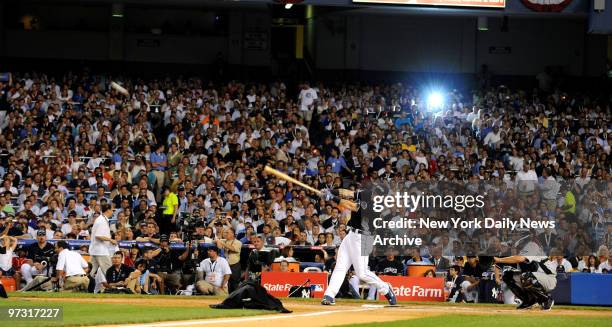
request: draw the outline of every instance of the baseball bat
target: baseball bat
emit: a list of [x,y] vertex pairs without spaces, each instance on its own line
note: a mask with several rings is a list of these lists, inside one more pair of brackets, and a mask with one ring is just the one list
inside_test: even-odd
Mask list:
[[126,96],[129,96],[129,92],[123,87],[117,83],[113,81],[112,80],[110,86],[117,91],[122,94]]
[[[264,166],[264,172],[275,176],[281,179],[294,184],[302,187],[314,193],[319,196],[321,196],[323,192],[312,187],[284,173],[268,166]],[[341,206],[349,209],[352,211],[358,211],[357,205],[355,202],[343,199],[340,199],[339,204]]]
[[310,283],[310,279],[307,279],[304,283],[297,287],[294,291],[290,293],[287,297],[291,297],[294,294],[301,288],[303,288],[306,284]]
[[322,191],[316,189],[290,176],[282,172],[268,166],[265,166],[264,171],[265,172],[276,176],[279,178],[297,185],[302,187],[318,195],[319,197],[322,193]]

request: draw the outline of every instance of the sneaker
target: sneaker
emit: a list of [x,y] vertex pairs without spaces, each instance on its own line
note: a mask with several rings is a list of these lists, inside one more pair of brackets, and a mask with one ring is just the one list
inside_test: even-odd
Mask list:
[[549,296],[548,300],[545,302],[541,304],[541,309],[545,311],[550,311],[554,304],[554,302],[553,298]]
[[520,310],[525,310],[530,308],[536,303],[534,302],[527,302],[527,301],[522,303],[515,309]]
[[387,284],[389,285],[389,291],[385,296],[387,299],[390,305],[396,305],[397,303],[397,299],[393,291],[391,284]]
[[321,302],[322,305],[335,305],[335,299],[329,296],[325,295],[323,298],[323,300]]

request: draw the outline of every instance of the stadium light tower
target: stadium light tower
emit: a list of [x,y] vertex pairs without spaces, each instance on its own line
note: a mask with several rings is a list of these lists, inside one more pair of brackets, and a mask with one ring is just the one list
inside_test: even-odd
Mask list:
[[436,91],[429,94],[427,98],[427,106],[429,110],[436,111],[442,109],[444,105],[444,97],[441,92]]

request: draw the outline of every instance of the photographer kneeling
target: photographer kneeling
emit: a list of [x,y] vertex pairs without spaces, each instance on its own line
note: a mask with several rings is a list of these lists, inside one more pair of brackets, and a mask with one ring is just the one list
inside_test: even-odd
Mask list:
[[89,278],[87,277],[85,269],[88,269],[88,264],[79,253],[70,250],[67,242],[62,240],[56,243],[56,253],[58,254],[58,258],[56,267],[57,275],[60,287],[60,291],[80,291],[87,292],[89,284]]
[[228,283],[232,273],[229,264],[225,258],[219,256],[219,250],[216,246],[212,246],[207,249],[208,258],[202,261],[198,270],[198,275],[203,274],[199,276],[196,285],[197,290],[205,295],[219,295],[228,296]]

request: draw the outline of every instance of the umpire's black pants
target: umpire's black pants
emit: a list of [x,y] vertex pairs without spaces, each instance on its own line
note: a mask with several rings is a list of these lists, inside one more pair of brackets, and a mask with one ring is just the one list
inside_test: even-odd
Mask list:
[[242,263],[238,262],[230,266],[230,268],[232,273],[228,284],[229,288],[229,293],[231,293],[238,288],[238,286],[241,280],[241,264]]

